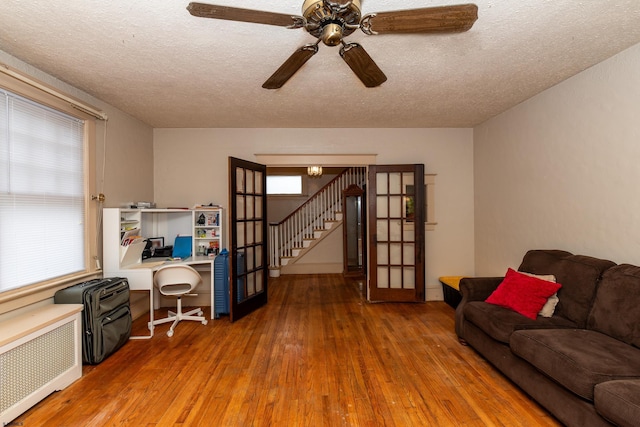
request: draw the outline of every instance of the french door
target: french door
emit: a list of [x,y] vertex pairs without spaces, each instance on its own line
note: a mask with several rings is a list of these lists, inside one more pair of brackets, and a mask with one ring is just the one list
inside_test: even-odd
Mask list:
[[414,165],[369,165],[368,190],[369,240],[369,300],[373,302],[416,302],[425,300],[425,245],[424,222],[425,209],[424,164]]
[[230,318],[232,322],[241,318],[267,303],[267,283],[268,279],[267,260],[266,185],[266,166],[240,159],[229,157],[230,206],[229,210],[230,220]]

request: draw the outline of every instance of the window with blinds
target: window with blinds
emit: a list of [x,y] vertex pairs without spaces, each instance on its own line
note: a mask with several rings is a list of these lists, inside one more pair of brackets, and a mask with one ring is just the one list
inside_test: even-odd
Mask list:
[[0,293],[9,290],[72,274],[86,270],[85,202],[84,121],[24,98],[11,92],[0,89]]

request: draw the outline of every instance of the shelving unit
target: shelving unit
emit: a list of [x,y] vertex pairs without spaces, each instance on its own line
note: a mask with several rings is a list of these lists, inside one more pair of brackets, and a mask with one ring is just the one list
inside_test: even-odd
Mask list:
[[213,208],[209,209],[194,209],[194,253],[197,255],[209,255],[210,253],[217,255],[221,249],[221,241],[222,237],[221,222],[222,210],[218,208]]
[[[217,255],[223,247],[223,208],[182,209],[139,209],[105,208],[103,212],[104,230],[103,242],[104,268],[108,270],[117,270],[142,261],[137,255],[144,247],[146,238],[164,237],[165,245],[172,245],[176,235],[192,235],[192,256],[198,256]],[[136,233],[141,237],[125,246],[122,244],[125,233]],[[117,260],[114,254],[120,254]]]

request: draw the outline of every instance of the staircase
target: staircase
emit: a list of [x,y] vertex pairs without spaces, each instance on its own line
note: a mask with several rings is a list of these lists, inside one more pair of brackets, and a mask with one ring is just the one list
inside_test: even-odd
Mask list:
[[366,182],[366,167],[354,167],[347,169],[333,179],[312,196],[302,205],[280,222],[269,224],[269,271],[271,277],[278,277],[282,267],[291,263],[298,257],[307,252],[333,231],[342,221],[342,208],[343,198],[342,191],[353,183],[363,188]]

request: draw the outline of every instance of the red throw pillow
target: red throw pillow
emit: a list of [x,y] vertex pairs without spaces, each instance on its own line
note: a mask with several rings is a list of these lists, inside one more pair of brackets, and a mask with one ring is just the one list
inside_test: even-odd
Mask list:
[[508,308],[534,320],[537,318],[537,315],[547,301],[548,298],[560,289],[562,285],[522,274],[510,268],[509,268],[504,279],[498,287],[485,301],[485,302]]

